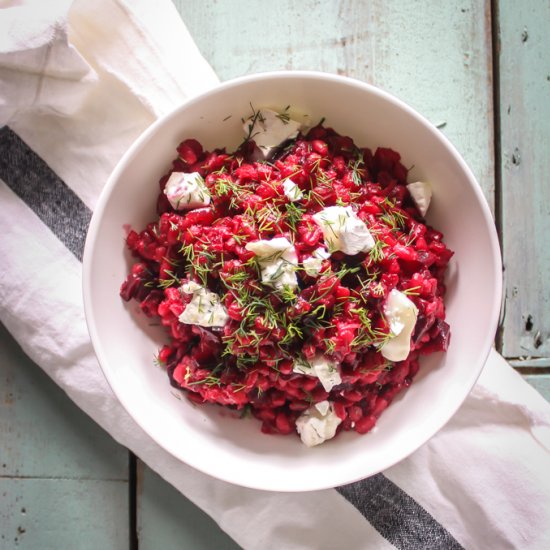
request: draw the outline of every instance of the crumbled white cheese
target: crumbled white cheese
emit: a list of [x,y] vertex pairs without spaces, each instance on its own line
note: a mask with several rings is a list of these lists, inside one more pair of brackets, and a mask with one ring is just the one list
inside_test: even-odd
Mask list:
[[203,287],[194,281],[189,281],[187,282],[182,284],[180,288],[182,293],[188,294],[192,294],[203,289]]
[[174,172],[170,176],[165,187],[164,192],[174,210],[188,210],[209,205],[211,198],[208,190],[201,175],[197,172],[190,173]]
[[256,112],[254,116],[250,117],[244,122],[243,127],[245,135],[249,135],[256,144],[265,159],[269,158],[272,152],[285,141],[296,137],[301,128],[301,124],[291,118],[285,113],[278,113],[272,110],[266,109],[262,109]]
[[279,237],[269,240],[262,240],[246,243],[245,248],[255,254],[258,259],[260,265],[261,271],[262,282],[272,286],[278,290],[282,290],[285,287],[295,288],[298,284],[296,273],[296,269],[298,262],[295,247],[284,237]]
[[322,259],[312,257],[308,257],[301,262],[307,275],[314,277],[318,276],[322,267]]
[[326,416],[330,408],[330,402],[325,400],[314,405],[321,415]]
[[351,206],[332,206],[323,209],[313,216],[314,221],[320,226],[323,232],[326,245],[330,251],[335,251],[339,250],[349,255],[354,255],[360,252],[367,252],[374,247],[375,242],[365,223],[361,220],[353,210]]
[[338,426],[342,421],[335,413],[332,402],[324,401],[313,406],[302,413],[296,420],[296,429],[300,436],[302,441],[306,446],[311,447],[321,444],[325,441],[334,437]]
[[394,288],[389,294],[383,307],[384,315],[390,326],[391,332],[394,336],[385,343],[380,349],[382,355],[391,361],[401,361],[406,359],[409,354],[411,337],[413,331],[417,320],[418,310],[415,304],[403,293]]
[[314,277],[318,276],[322,267],[322,262],[330,257],[330,253],[323,248],[319,247],[313,252],[311,257],[306,258],[301,262],[307,275]]
[[226,323],[228,319],[227,311],[221,302],[219,296],[191,280],[180,287],[182,293],[192,294],[192,298],[189,304],[186,305],[185,309],[178,318],[181,323],[197,325],[205,327],[223,327]]
[[304,196],[302,191],[296,183],[289,178],[283,182],[283,188],[285,196],[292,202],[300,201]]
[[313,257],[322,259],[326,259],[330,258],[331,254],[329,251],[322,247],[320,247],[313,251]]
[[317,355],[311,360],[309,362],[303,359],[298,359],[294,361],[293,372],[318,378],[326,392],[330,392],[333,387],[342,383],[341,376],[336,363],[328,359],[321,355]]
[[406,186],[413,200],[422,216],[425,217],[431,201],[432,196],[432,192],[431,185],[427,182],[418,181],[409,184]]
[[312,375],[312,371],[311,366],[305,359],[299,358],[294,360],[293,369],[293,373]]

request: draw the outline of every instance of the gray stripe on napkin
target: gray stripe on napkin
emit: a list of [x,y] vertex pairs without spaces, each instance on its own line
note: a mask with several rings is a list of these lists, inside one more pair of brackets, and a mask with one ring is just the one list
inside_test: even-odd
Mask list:
[[435,519],[410,496],[382,474],[377,474],[367,479],[337,488],[338,492],[357,508],[361,513],[378,532],[398,549],[407,550],[413,549],[448,550],[462,549],[462,547],[443,526],[438,523]]
[[9,127],[5,126],[0,129],[0,177],[35,213],[79,260],[82,260],[83,251],[87,230],[91,217],[91,211],[80,199],[26,143],[14,132]]

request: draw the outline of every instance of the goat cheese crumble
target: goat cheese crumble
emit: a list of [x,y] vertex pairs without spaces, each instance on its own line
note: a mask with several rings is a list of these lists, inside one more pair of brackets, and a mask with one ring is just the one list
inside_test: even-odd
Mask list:
[[298,201],[302,199],[304,195],[302,191],[296,183],[289,178],[284,181],[283,186],[284,193],[287,198],[292,202]]
[[209,205],[211,197],[202,177],[198,172],[189,173],[177,172],[173,172],[170,176],[164,189],[164,193],[175,210],[188,210]]
[[298,284],[296,273],[296,269],[298,262],[296,251],[293,245],[284,237],[280,237],[267,240],[262,240],[251,242],[246,244],[245,248],[255,254],[260,265],[261,271],[261,279],[264,284],[271,285],[277,290],[281,290],[285,287],[296,288]]
[[262,109],[244,122],[243,127],[245,133],[250,134],[250,138],[255,142],[261,153],[264,159],[268,159],[274,151],[278,147],[284,142],[297,136],[301,128],[301,123],[294,120],[284,113],[280,113],[267,109]]
[[330,206],[313,215],[313,219],[323,231],[324,239],[330,252],[341,251],[348,255],[355,255],[361,252],[367,252],[374,247],[375,241],[366,225],[357,215],[353,210],[351,206]]
[[309,408],[300,415],[296,421],[296,428],[302,441],[306,446],[311,447],[321,444],[335,436],[338,425],[342,422],[335,412],[332,403],[328,401],[323,401]]
[[317,277],[320,273],[322,266],[323,260],[330,258],[330,253],[323,248],[319,247],[313,252],[311,257],[303,259],[302,263],[304,270],[306,274],[313,277]]
[[336,363],[320,355],[318,355],[311,360],[309,362],[303,359],[294,361],[293,372],[310,376],[317,377],[321,383],[326,392],[330,392],[333,387],[342,383],[341,376]]
[[431,201],[432,195],[432,191],[431,186],[428,182],[418,181],[406,185],[413,200],[422,216],[425,217]]
[[210,291],[192,281],[184,284],[180,287],[181,292],[185,294],[192,294],[192,298],[178,318],[181,323],[198,325],[205,327],[223,327],[226,323],[228,319],[227,311],[222,304],[218,295]]
[[383,307],[384,315],[390,326],[391,331],[394,336],[385,343],[380,349],[382,355],[387,359],[391,361],[401,361],[406,359],[410,351],[410,346],[411,336],[415,326],[418,313],[418,309],[414,303],[403,293],[394,288],[389,294],[387,299]]

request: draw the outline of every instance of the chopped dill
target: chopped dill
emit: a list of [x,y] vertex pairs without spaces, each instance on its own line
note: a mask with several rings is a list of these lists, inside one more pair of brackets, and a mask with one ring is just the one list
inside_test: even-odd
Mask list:
[[284,110],[276,115],[277,118],[282,121],[285,125],[289,124],[290,120],[290,115],[289,113],[290,105],[287,105]]
[[420,294],[421,286],[416,286],[403,290],[402,293],[408,296],[419,296]]
[[378,263],[383,260],[385,256],[383,250],[384,248],[388,246],[384,241],[375,238],[375,244],[368,253],[370,258],[373,262]]

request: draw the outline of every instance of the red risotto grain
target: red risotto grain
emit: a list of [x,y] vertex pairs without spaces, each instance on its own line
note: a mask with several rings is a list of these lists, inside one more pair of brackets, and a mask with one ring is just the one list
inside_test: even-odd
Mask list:
[[[445,270],[452,254],[442,241],[442,234],[425,223],[407,189],[407,172],[397,152],[383,147],[374,151],[356,146],[352,140],[320,124],[282,147],[270,161],[259,161],[254,141],[247,141],[232,155],[222,149],[208,152],[193,138],[180,143],[171,171],[161,178],[157,207],[159,217],[140,232],[130,231],[126,243],[136,260],[120,290],[123,300],[136,300],[147,316],[159,319],[167,333],[167,342],[158,353],[158,361],[166,368],[171,384],[182,390],[193,403],[214,403],[249,413],[260,420],[263,433],[296,434],[295,420],[313,404],[329,400],[341,422],[337,429],[367,433],[398,392],[408,387],[419,369],[419,355],[447,350],[450,336],[443,303]],[[318,272],[310,276],[301,263],[326,245],[323,232],[312,216],[330,206],[350,206],[372,235],[375,245],[367,252],[348,255],[339,250],[319,259]],[[392,363],[379,350],[392,336],[383,306],[393,288],[405,293],[418,310],[407,359]],[[261,264],[255,253],[246,248],[247,243],[284,237],[294,246],[297,262],[291,272],[298,285],[277,288],[262,281]],[[193,297],[181,287],[190,280],[216,294],[228,317],[223,327],[183,323],[179,319]],[[199,173],[211,198],[209,205],[185,210],[174,210],[163,191],[171,173]],[[321,355],[337,365],[341,381],[327,391],[318,377],[295,372],[295,362],[311,360]],[[286,194],[284,183],[290,179],[299,189],[300,200]]]

